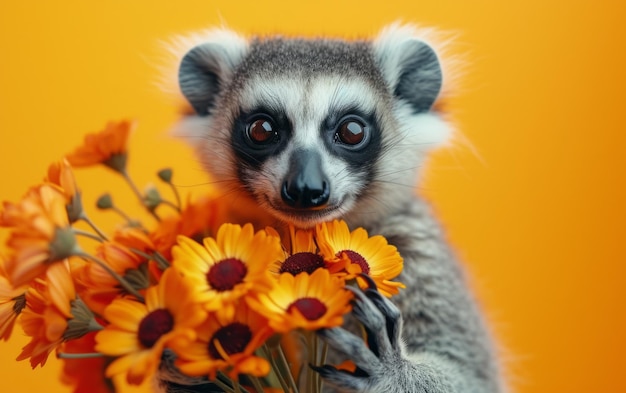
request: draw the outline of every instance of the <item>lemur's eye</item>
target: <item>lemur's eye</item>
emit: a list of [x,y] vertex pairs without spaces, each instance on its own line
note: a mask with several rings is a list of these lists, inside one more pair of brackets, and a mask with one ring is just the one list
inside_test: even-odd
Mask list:
[[274,139],[276,135],[276,131],[272,122],[267,119],[262,118],[254,121],[247,125],[247,133],[250,140],[258,144],[262,144],[270,142]]
[[365,136],[365,126],[361,123],[355,120],[347,120],[340,124],[336,134],[336,138],[342,142],[348,145],[356,145],[362,142]]

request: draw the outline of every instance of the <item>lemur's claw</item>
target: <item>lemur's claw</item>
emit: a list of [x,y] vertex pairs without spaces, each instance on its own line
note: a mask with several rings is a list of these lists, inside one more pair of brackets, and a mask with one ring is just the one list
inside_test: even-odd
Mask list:
[[375,285],[368,276],[363,276],[369,284],[366,290],[350,289],[355,295],[352,313],[363,326],[366,333],[366,341],[342,328],[322,329],[318,333],[331,347],[349,357],[357,367],[357,371],[351,373],[326,365],[312,368],[316,371],[331,385],[346,392],[360,392],[378,385],[402,368],[406,361],[402,354],[400,335],[402,320],[401,313],[393,303],[378,292]]

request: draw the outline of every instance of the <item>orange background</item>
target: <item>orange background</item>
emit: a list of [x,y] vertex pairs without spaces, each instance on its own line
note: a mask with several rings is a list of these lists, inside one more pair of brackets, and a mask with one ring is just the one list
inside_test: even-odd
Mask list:
[[[624,96],[626,89],[626,39],[623,8],[615,1],[421,1],[345,2],[337,1],[294,2],[192,1],[169,2],[113,1],[84,2],[5,2],[0,8],[0,199],[17,200],[26,189],[43,177],[47,165],[80,143],[84,133],[96,131],[108,121],[131,116],[140,122],[132,140],[130,170],[140,185],[154,180],[153,172],[167,165],[174,165],[176,181],[186,191],[201,190],[204,177],[188,149],[164,134],[176,117],[176,106],[154,85],[163,56],[158,41],[179,33],[223,23],[243,32],[370,35],[386,23],[399,19],[458,33],[452,52],[462,54],[467,64],[458,94],[448,103],[459,129],[474,146],[474,151],[463,144],[438,153],[430,164],[422,192],[432,200],[474,278],[474,283],[502,345],[509,377],[516,392],[626,392],[626,341],[624,224],[626,220]],[[18,330],[10,342],[0,344],[0,390],[5,393],[38,391],[68,392],[55,381],[59,366],[52,358],[44,368],[31,371],[28,363],[13,360],[26,341]],[[105,170],[78,173],[87,202],[105,190],[122,185]]]

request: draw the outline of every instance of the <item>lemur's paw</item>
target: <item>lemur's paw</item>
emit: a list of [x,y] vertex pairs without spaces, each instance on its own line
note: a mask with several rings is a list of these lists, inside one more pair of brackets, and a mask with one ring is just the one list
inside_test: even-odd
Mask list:
[[332,347],[351,358],[356,366],[356,372],[349,372],[327,365],[312,368],[322,376],[326,382],[342,391],[351,392],[376,391],[386,391],[385,386],[407,367],[408,360],[404,359],[400,337],[402,318],[399,309],[389,300],[383,296],[377,291],[374,283],[370,281],[370,288],[363,290],[354,289],[355,299],[353,306],[353,315],[362,323],[367,335],[366,341],[341,328],[326,329],[320,330],[318,334]]

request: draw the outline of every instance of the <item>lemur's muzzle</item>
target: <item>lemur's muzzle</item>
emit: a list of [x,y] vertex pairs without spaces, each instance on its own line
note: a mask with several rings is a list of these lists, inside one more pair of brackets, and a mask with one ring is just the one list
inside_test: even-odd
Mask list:
[[322,169],[321,158],[317,152],[309,150],[300,150],[294,152],[291,157],[289,169],[282,186],[281,195],[283,201],[289,206],[300,209],[310,209],[323,208],[328,202],[330,195],[330,189],[329,182]]

